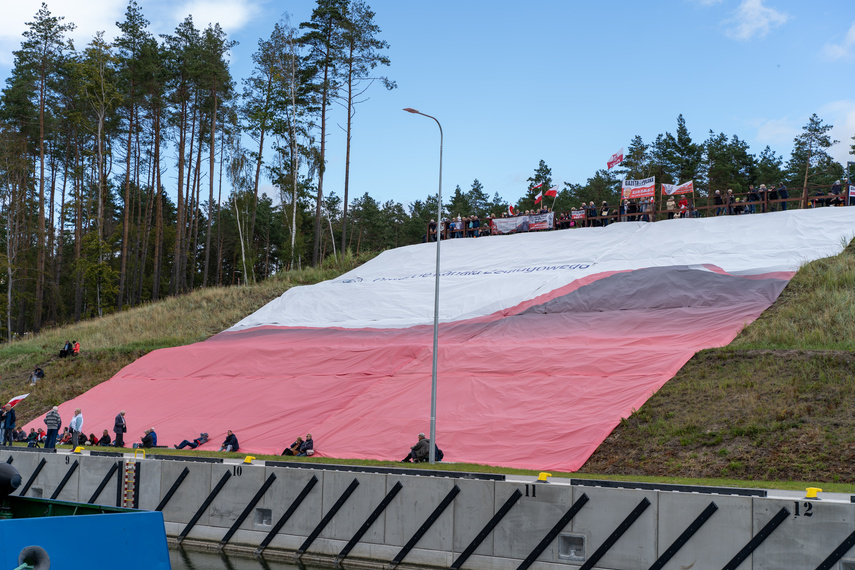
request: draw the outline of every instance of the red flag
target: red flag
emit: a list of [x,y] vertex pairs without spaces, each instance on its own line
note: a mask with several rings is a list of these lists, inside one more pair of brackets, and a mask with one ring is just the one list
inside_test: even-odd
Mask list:
[[623,148],[617,153],[615,153],[607,163],[608,169],[609,171],[613,167],[623,162],[624,158],[623,152]]
[[7,401],[7,405],[10,405],[11,407],[15,407],[19,402],[26,398],[29,394],[29,393],[21,395],[20,395],[13,398],[8,402]]
[[514,216],[514,209],[512,205],[509,205],[508,209],[508,213],[510,216]]
[[535,204],[537,204],[541,202],[542,200],[542,196],[543,196],[542,192],[538,192],[538,193],[535,197]]
[[558,186],[554,186],[546,191],[544,195],[551,197],[555,197],[557,196],[557,192]]

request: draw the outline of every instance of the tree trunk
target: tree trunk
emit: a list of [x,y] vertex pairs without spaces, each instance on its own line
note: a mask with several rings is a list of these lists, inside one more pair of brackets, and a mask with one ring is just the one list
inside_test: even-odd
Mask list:
[[[211,233],[213,214],[214,177],[215,159],[215,142],[217,122],[218,102],[218,95],[215,88],[212,93],[214,104],[211,121],[209,167],[209,199],[207,223],[204,269],[202,283],[202,288],[207,287],[208,283],[211,240]],[[256,181],[256,193],[257,191],[257,179]]]

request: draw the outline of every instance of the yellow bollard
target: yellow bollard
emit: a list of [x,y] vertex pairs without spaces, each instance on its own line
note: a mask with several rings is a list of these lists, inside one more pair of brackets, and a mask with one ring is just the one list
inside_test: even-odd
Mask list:
[[246,456],[243,462],[243,463],[248,464],[252,464],[252,461],[256,458],[253,456]]
[[552,476],[552,474],[550,473],[544,472],[540,472],[538,476],[537,482],[541,482],[548,483],[548,482],[547,478]]
[[812,487],[808,487],[807,489],[806,487],[806,494],[805,498],[808,499],[819,499],[819,498],[816,493],[823,492],[821,488]]
[[73,451],[73,453],[78,454],[79,454],[86,449],[82,446],[77,446]]

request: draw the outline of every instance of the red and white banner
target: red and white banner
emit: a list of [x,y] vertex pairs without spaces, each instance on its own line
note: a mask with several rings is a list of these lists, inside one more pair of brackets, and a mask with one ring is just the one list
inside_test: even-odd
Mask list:
[[678,185],[666,184],[664,183],[661,185],[662,189],[662,194],[669,195],[676,195],[689,193],[693,193],[693,181],[691,181]]
[[544,195],[551,197],[556,197],[557,195],[558,190],[558,186],[554,186],[546,191]]
[[543,195],[542,192],[538,192],[538,193],[535,197],[535,204],[541,203]]
[[855,186],[851,185],[848,188],[849,192],[849,196],[850,198],[855,197]]
[[655,195],[655,177],[651,177],[641,180],[622,180],[622,199],[631,199],[645,197],[650,197]]
[[624,153],[623,155],[624,150],[622,147],[619,152],[612,155],[612,156],[607,163],[608,169],[609,170],[615,166],[623,162],[624,158]]
[[6,404],[12,406],[10,407],[15,407],[18,403],[28,397],[29,393],[21,395],[12,398],[8,403]]
[[576,220],[582,220],[586,218],[586,211],[584,210],[572,210],[571,213],[571,219]]
[[517,233],[531,231],[553,229],[554,213],[550,212],[545,214],[539,214],[509,218],[494,218],[492,221],[492,234],[502,234]]

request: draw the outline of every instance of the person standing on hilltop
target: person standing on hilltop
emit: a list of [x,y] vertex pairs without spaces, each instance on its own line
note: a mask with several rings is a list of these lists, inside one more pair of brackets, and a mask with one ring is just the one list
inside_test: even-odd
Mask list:
[[124,418],[125,414],[125,410],[121,410],[119,414],[117,414],[114,425],[115,441],[114,445],[117,447],[124,447],[123,434],[127,432],[126,422]]

